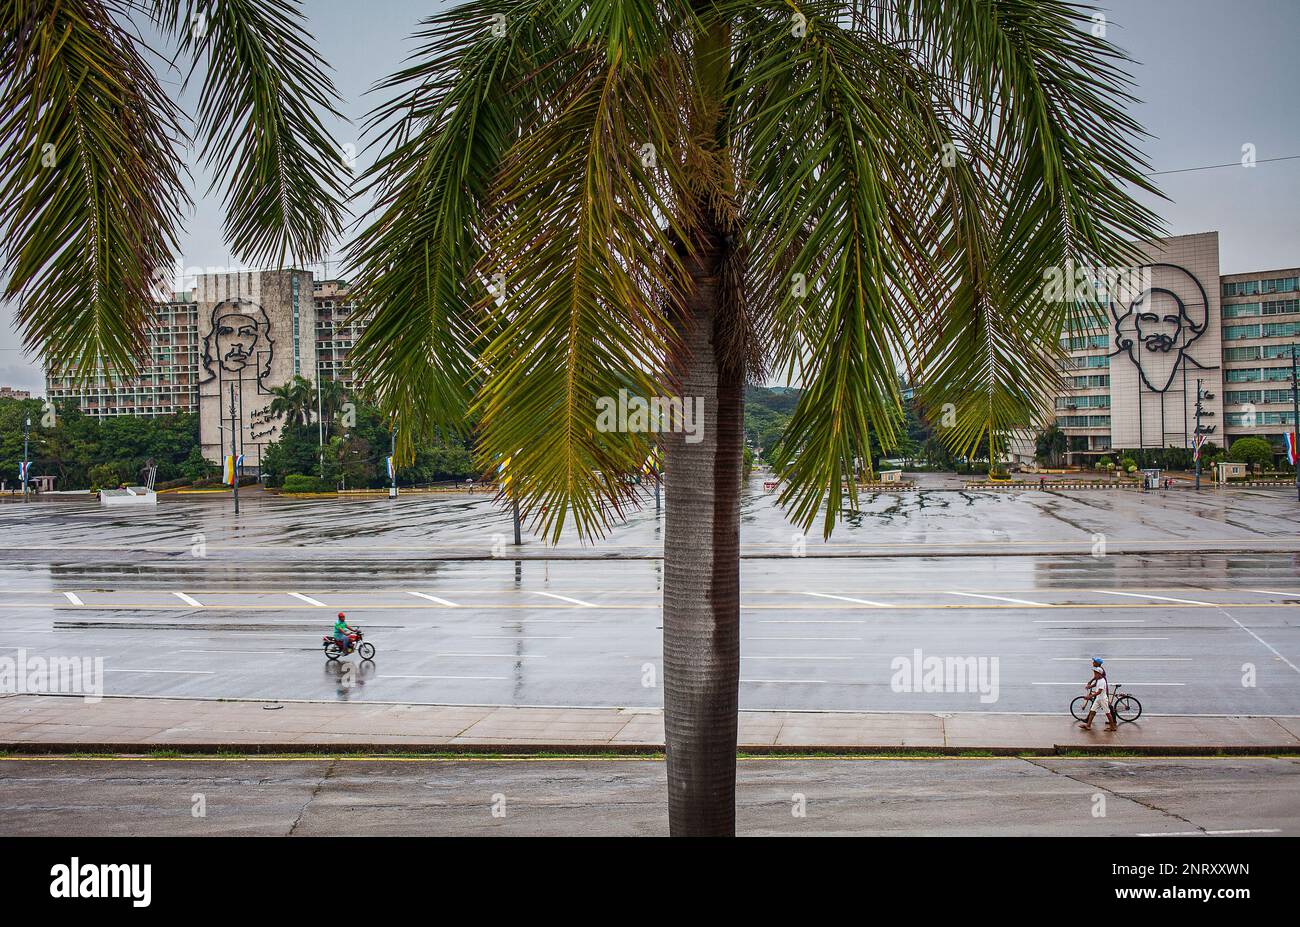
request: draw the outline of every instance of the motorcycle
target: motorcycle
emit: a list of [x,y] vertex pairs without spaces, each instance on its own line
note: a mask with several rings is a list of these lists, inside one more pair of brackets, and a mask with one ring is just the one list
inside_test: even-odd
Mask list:
[[350,644],[345,652],[338,642],[332,635],[323,636],[322,643],[324,653],[328,660],[336,661],[342,657],[350,654],[355,650],[363,660],[373,660],[376,651],[374,645],[363,640],[363,635],[360,629],[356,629],[356,633],[348,635]]

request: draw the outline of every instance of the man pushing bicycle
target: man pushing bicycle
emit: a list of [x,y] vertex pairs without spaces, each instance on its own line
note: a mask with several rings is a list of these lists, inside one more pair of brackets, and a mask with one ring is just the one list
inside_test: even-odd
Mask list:
[[1080,724],[1082,730],[1091,730],[1093,719],[1100,711],[1107,720],[1106,730],[1113,732],[1117,730],[1117,725],[1111,704],[1109,686],[1103,660],[1095,656],[1092,661],[1093,675],[1085,685],[1090,701],[1089,710],[1086,721]]

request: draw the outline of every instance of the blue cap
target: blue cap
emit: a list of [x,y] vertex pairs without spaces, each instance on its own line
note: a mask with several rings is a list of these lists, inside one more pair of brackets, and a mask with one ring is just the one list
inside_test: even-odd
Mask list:
[[1093,659],[1093,663],[1097,665],[1103,665],[1104,661],[1101,658],[1095,657]]

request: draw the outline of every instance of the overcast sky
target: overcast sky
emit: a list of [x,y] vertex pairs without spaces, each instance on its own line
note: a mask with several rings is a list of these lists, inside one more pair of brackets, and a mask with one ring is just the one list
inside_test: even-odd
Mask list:
[[[1161,174],[1156,179],[1169,200],[1152,202],[1173,235],[1219,230],[1223,274],[1300,266],[1300,159],[1270,163],[1267,159],[1300,155],[1300,107],[1295,96],[1300,84],[1300,57],[1294,50],[1300,35],[1300,3],[1295,0],[1113,0],[1102,7],[1108,21],[1108,37],[1137,60],[1134,71],[1141,104],[1134,112],[1151,136],[1143,146],[1158,173],[1226,163],[1226,168]],[[322,54],[333,66],[346,114],[354,123],[334,126],[341,144],[361,145],[356,126],[376,100],[364,91],[394,69],[413,47],[408,38],[418,21],[442,4],[421,0],[380,0],[362,5],[341,0],[306,0],[305,8]],[[221,238],[222,212],[218,198],[201,196],[207,181],[194,163],[196,208],[186,219],[181,241],[185,266],[226,267],[236,264]],[[0,384],[44,392],[40,361],[24,355],[8,311],[4,309],[0,339]],[[1253,144],[1258,164],[1252,170],[1239,166],[1244,145]]]

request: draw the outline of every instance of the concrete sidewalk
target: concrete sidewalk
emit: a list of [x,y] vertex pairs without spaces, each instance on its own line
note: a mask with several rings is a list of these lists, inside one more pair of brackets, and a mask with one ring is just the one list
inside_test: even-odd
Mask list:
[[[657,709],[571,708],[406,705],[365,703],[227,701],[110,697],[94,704],[68,696],[10,695],[0,698],[0,750],[11,752],[146,752],[154,750],[280,752],[347,751],[472,752],[653,752],[663,747],[663,714]],[[1228,716],[1201,717],[1152,715],[1107,734],[1099,721],[1092,732],[1081,731],[1069,716],[989,713],[935,713],[743,711],[740,716],[740,745],[747,752],[796,751],[878,752],[893,749],[948,752],[1051,753],[1077,749],[1122,750],[1151,753],[1300,753],[1300,717]]]

